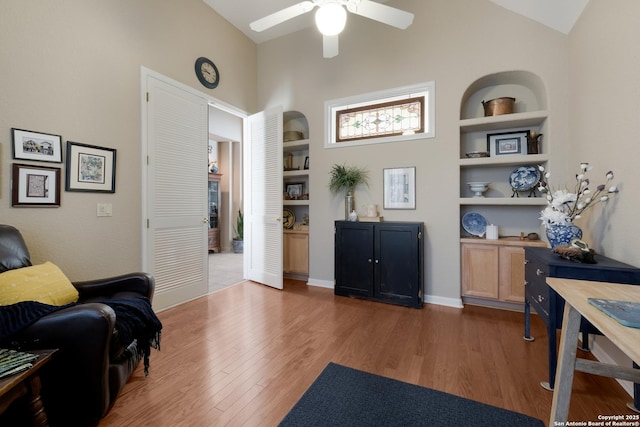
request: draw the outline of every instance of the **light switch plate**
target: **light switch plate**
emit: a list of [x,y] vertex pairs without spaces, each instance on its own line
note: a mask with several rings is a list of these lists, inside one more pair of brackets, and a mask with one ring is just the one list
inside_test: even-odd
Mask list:
[[111,217],[112,215],[112,204],[110,203],[98,203],[97,206],[97,216],[100,217]]

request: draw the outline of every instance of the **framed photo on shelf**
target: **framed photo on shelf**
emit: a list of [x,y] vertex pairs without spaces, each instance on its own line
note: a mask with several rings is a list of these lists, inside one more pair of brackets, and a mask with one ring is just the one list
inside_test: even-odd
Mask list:
[[308,170],[309,168],[309,156],[307,156],[305,157],[304,166],[304,170]]
[[405,168],[385,168],[383,171],[383,205],[384,209],[416,209],[416,186],[415,167],[409,167]]
[[116,149],[105,148],[96,146],[67,141],[67,149],[66,178],[65,187],[66,191],[93,192],[102,192],[115,193],[116,167]]
[[285,191],[290,200],[297,200],[302,199],[302,197],[304,193],[304,184],[302,183],[288,183],[287,185],[286,183]]
[[13,159],[38,161],[58,163],[62,163],[62,136],[13,128],[12,127]]
[[18,164],[14,163],[12,173],[12,206],[23,207],[60,207],[60,168],[56,168]]
[[527,155],[527,135],[529,134],[529,130],[522,130],[524,131],[489,134],[487,134],[487,140],[488,150],[491,157],[506,155]]

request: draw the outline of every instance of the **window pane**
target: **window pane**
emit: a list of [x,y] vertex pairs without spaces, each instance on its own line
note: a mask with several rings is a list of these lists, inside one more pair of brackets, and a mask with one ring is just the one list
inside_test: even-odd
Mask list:
[[339,125],[336,141],[340,142],[363,138],[370,138],[417,133],[422,133],[424,129],[424,97],[418,97],[377,104],[363,105],[358,107],[337,112],[336,121]]

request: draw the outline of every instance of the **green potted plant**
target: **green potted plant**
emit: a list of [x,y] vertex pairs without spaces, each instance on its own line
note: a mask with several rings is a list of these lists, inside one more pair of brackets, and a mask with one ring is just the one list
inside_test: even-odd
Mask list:
[[233,253],[243,253],[243,213],[239,208],[236,221],[236,225],[234,227],[234,231],[235,235],[233,238],[232,243]]
[[354,166],[350,166],[334,164],[330,171],[330,177],[329,188],[332,193],[337,194],[343,191],[345,192],[345,220],[349,219],[349,215],[353,208],[354,204],[353,197],[353,192],[356,186],[360,184],[368,185],[369,172],[365,168]]

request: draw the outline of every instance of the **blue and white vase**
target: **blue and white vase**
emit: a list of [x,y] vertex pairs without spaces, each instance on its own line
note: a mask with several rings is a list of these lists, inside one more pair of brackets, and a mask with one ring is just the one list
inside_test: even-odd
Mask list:
[[553,224],[546,225],[546,234],[552,249],[561,245],[569,245],[573,239],[582,239],[582,232],[581,228],[571,223],[565,225]]

